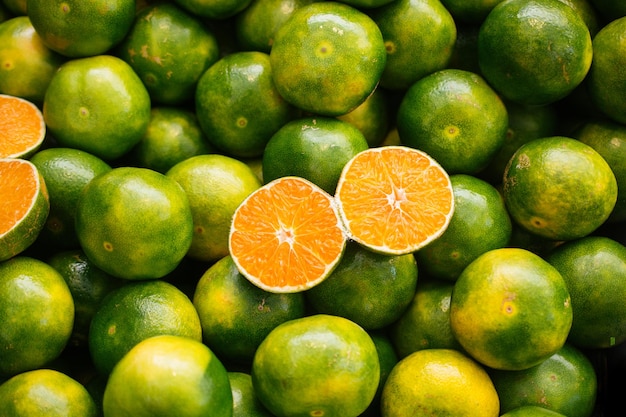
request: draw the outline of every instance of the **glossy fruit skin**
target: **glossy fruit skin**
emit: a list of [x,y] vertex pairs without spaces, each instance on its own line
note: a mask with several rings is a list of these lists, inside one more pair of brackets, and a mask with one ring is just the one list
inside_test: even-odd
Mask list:
[[623,124],[604,119],[599,119],[589,121],[580,127],[573,135],[577,139],[593,148],[606,160],[615,176],[618,188],[618,194],[616,204],[607,221],[611,223],[618,222],[626,220],[626,192],[621,191],[626,189],[626,152],[626,128]]
[[497,94],[482,77],[469,71],[453,69],[443,69],[420,79],[409,87],[400,104],[397,115],[397,127],[402,144],[424,151],[438,161],[449,174],[475,174],[484,168],[503,144],[508,126],[508,115],[505,106]]
[[626,79],[622,70],[626,62],[624,58],[624,47],[621,42],[622,35],[626,29],[626,15],[610,22],[599,31],[593,41],[593,52],[594,59],[589,74],[589,81],[588,90],[593,103],[600,111],[611,119],[622,124],[626,122],[626,101],[617,92],[626,87]]
[[157,106],[151,107],[151,117],[146,132],[137,145],[133,147],[127,156],[131,165],[148,168],[164,174],[176,164],[194,156],[215,153],[215,148],[210,144],[201,130],[195,112],[184,107],[172,106]]
[[31,22],[41,37],[45,45],[56,52],[71,58],[77,58],[97,55],[106,53],[123,39],[133,22],[135,15],[136,0],[98,0],[90,2],[72,1],[45,1],[29,0],[26,5]]
[[7,94],[23,98],[36,103],[42,103],[48,85],[58,67],[64,62],[64,58],[60,55],[46,47],[32,25],[28,16],[16,16],[0,23],[0,37],[3,41],[0,50],[0,93]]
[[254,1],[235,18],[235,35],[237,40],[237,44],[241,50],[249,51],[252,50],[266,53],[270,53],[274,40],[275,33],[286,20],[292,15],[294,11],[303,6],[312,3],[312,0],[261,0],[259,1]]
[[367,15],[348,5],[336,2],[315,2],[300,8],[280,27],[275,36],[270,55],[274,81],[279,92],[286,100],[304,111],[325,116],[335,116],[347,113],[363,102],[374,90],[384,69],[386,58],[385,46],[379,28]]
[[552,103],[561,99],[570,93],[582,82],[590,68],[592,55],[592,45],[590,33],[585,23],[578,13],[564,3],[550,0],[506,0],[494,7],[480,27],[478,42],[478,58],[481,71],[488,82],[505,98],[519,103],[537,105]]
[[[188,199],[183,189],[173,180],[160,173],[145,168],[125,167],[118,167],[95,178],[85,187],[77,208],[75,225],[81,247],[96,266],[116,277],[133,280],[160,278],[172,271],[181,261],[189,249],[193,236],[193,221]],[[141,200],[145,204],[136,204]]]
[[330,194],[334,194],[343,167],[353,156],[369,147],[364,136],[355,126],[336,118],[324,117],[306,117],[293,120],[285,124],[271,137],[264,150],[262,167],[264,183],[267,183],[278,178],[291,175],[302,177],[314,183]]
[[17,256],[0,264],[0,292],[4,301],[0,306],[0,318],[5,324],[0,332],[0,377],[14,376],[18,373],[43,367],[60,355],[71,337],[75,310],[72,295],[62,276],[48,264],[37,259],[25,256]]
[[[490,376],[499,394],[502,413],[507,412],[521,406],[532,405],[544,407],[567,416],[576,417],[589,417],[593,415],[597,394],[597,377],[592,363],[582,351],[566,343],[561,349],[541,363],[534,367],[525,370],[515,371],[490,370]],[[574,396],[572,388],[576,387]]]
[[587,349],[612,347],[626,341],[626,307],[623,302],[626,295],[626,247],[616,241],[603,236],[588,236],[560,245],[549,253],[546,258],[562,275],[571,295],[574,318],[568,338],[569,343],[579,348]]
[[260,402],[256,396],[250,374],[248,373],[237,371],[229,371],[228,374],[230,384],[233,396],[233,417],[273,417],[265,407]]
[[420,417],[452,415],[462,417],[498,417],[499,400],[494,386],[484,368],[464,353],[450,349],[425,349],[413,353],[399,361],[390,373],[382,393],[381,409],[383,417]]
[[388,329],[389,336],[400,359],[404,358],[416,351],[424,349],[452,349],[461,351],[462,347],[455,338],[450,323],[450,302],[454,284],[446,280],[430,279],[428,277],[419,281],[413,300],[403,314]]
[[197,82],[205,71],[219,59],[219,46],[215,36],[197,17],[186,12],[174,3],[149,5],[140,11],[128,33],[122,42],[115,50],[120,58],[127,62],[140,77],[149,93],[153,103],[164,105],[181,105],[193,99]]
[[201,342],[185,337],[169,335],[159,335],[144,340],[132,348],[121,360],[109,377],[103,396],[103,411],[105,416],[128,417],[162,417],[171,416],[174,409],[178,417],[197,417],[208,416],[231,417],[233,413],[233,398],[226,369],[217,356]]
[[[254,388],[261,402],[275,415],[281,417],[300,415],[322,415],[330,417],[356,417],[365,410],[375,396],[380,376],[380,366],[375,345],[369,335],[359,326],[347,319],[335,316],[317,314],[283,323],[274,329],[259,346],[252,364],[251,376]],[[327,387],[330,383],[334,387],[330,392]]]
[[511,218],[522,227],[532,233],[553,240],[570,240],[588,235],[606,221],[614,208],[617,198],[617,182],[611,168],[601,155],[591,147],[575,139],[559,136],[553,136],[533,140],[521,146],[511,158],[505,169],[503,181],[503,196]]
[[488,183],[473,176],[462,174],[457,174],[450,177],[454,193],[455,203],[455,209],[448,227],[439,238],[415,253],[418,263],[429,276],[453,281],[457,279],[465,267],[482,254],[490,250],[506,246],[510,239],[512,231],[512,224],[501,195],[496,188]]
[[229,254],[228,249],[228,238],[233,214],[238,207],[249,195],[260,187],[261,183],[253,172],[244,162],[228,156],[217,154],[200,155],[181,161],[168,170],[165,175],[179,184],[184,191],[188,199],[193,221],[193,235],[191,244],[186,255],[197,260],[213,262]]
[[455,22],[449,12],[438,0],[400,0],[390,2],[374,9],[369,12],[382,34],[387,54],[385,68],[381,76],[380,85],[387,89],[394,91],[404,91],[420,79],[432,73],[445,68],[451,60],[457,35],[457,30]]
[[268,54],[255,51],[244,51],[227,55],[218,61],[202,74],[195,92],[195,108],[199,123],[209,142],[226,154],[234,157],[243,158],[260,157],[267,143],[275,132],[286,123],[295,118],[300,113],[279,94],[273,81],[273,71]]
[[150,120],[151,103],[149,94],[139,77],[127,63],[119,58],[109,55],[97,56],[71,60],[62,65],[51,80],[44,98],[43,109],[44,118],[48,129],[55,138],[59,145],[83,150],[108,161],[118,158],[127,153],[143,136]]
[[61,148],[57,147],[41,150],[31,157],[30,161],[35,165],[45,181],[50,203],[50,210],[44,227],[38,236],[37,245],[42,246],[53,246],[58,250],[80,247],[75,229],[75,220],[76,208],[83,189],[95,177],[112,169],[110,165],[96,156],[80,150],[71,148]]
[[162,335],[179,336],[201,342],[202,331],[198,314],[189,298],[172,284],[162,280],[148,280],[150,281],[130,282],[110,292],[102,302],[92,318],[88,337],[89,351],[96,369],[103,374],[109,374],[120,360],[138,343],[153,336]]
[[253,285],[239,272],[231,257],[227,256],[215,262],[200,278],[193,295],[193,302],[198,312],[203,330],[203,340],[219,357],[238,363],[250,364],[258,347],[268,333],[281,323],[306,316],[304,294],[300,293],[278,294],[265,291]]
[[65,250],[53,254],[45,261],[59,272],[67,284],[74,301],[75,311],[72,335],[69,341],[69,346],[76,347],[87,347],[89,329],[92,319],[104,298],[112,291],[126,282],[113,277],[96,267],[86,256],[82,250],[78,249]]
[[367,330],[380,329],[397,320],[413,299],[418,279],[418,267],[412,254],[394,256],[377,254],[353,242],[348,244],[340,262],[329,276],[322,282],[305,293],[308,302],[317,313],[341,316],[350,319]]
[[81,383],[67,375],[58,371],[46,368],[23,372],[17,375],[0,385],[0,414],[4,416],[17,417],[40,416],[44,415],[50,417],[96,417],[100,415],[95,403],[89,393]]
[[[39,184],[39,189],[30,209],[28,213],[14,228],[3,235],[0,244],[0,262],[7,260],[21,253],[34,243],[45,225],[50,209],[50,204],[49,195],[42,176],[38,172],[36,168],[30,161],[24,160],[23,163],[31,165],[37,173]],[[4,161],[11,163],[13,160],[0,160],[0,164]]]
[[566,341],[572,322],[571,298],[562,276],[554,267],[540,257],[524,249],[512,248],[500,248],[484,253],[465,268],[455,283],[451,298],[450,321],[454,335],[466,352],[483,364],[491,368],[509,370],[523,370],[537,365],[558,351]]

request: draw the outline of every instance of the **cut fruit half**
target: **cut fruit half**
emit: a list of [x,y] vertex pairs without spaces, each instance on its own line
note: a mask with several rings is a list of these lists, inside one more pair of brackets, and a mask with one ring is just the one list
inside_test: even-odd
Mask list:
[[8,259],[20,253],[31,245],[36,239],[44,225],[49,212],[49,199],[46,187],[35,165],[26,160],[14,158],[0,159],[0,262]]
[[309,181],[299,177],[288,176],[279,178],[266,184],[249,195],[235,211],[229,237],[229,248],[231,256],[241,273],[257,286],[267,291],[277,293],[286,293],[303,291],[316,285],[325,279],[333,270],[341,258],[347,239],[337,213],[333,197],[318,186]]
[[335,195],[339,214],[350,238],[374,251],[391,255],[397,255],[415,252],[441,235],[448,226],[454,210],[454,200],[452,187],[448,174],[432,157],[417,149],[401,146],[387,146],[368,149],[359,153],[346,164],[339,179]]
[[17,97],[0,93],[0,158],[26,158],[33,154],[41,145],[44,139],[46,131],[46,127],[42,113],[36,105],[27,100]]

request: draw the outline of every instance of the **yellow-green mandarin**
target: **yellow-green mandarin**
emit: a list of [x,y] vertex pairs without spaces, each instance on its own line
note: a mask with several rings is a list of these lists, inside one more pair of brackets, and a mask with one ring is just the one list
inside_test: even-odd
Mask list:
[[60,67],[51,80],[44,98],[43,113],[48,131],[52,134],[59,146],[75,148],[91,153],[105,160],[113,160],[125,154],[141,140],[150,120],[151,103],[149,94],[136,72],[122,59],[109,55],[99,55],[91,57],[69,60]]
[[602,236],[589,236],[562,244],[549,253],[546,258],[561,274],[570,292],[574,317],[568,340],[572,344],[580,348],[608,348],[626,341],[626,306],[623,301],[626,296],[626,247],[615,240]]
[[521,370],[536,366],[558,351],[564,344],[571,328],[573,314],[569,292],[561,274],[544,259],[524,249],[512,248],[500,248],[484,253],[466,267],[455,283],[451,298],[450,321],[453,333],[465,351],[481,363],[491,368],[507,370]]
[[314,311],[348,318],[367,330],[384,328],[398,319],[413,299],[418,279],[418,268],[413,254],[391,256],[376,253],[365,248],[355,242],[349,242],[339,263],[326,279],[305,293],[308,302]]
[[215,36],[200,19],[183,10],[173,2],[148,5],[139,12],[128,34],[116,50],[119,56],[133,68],[141,78],[149,93],[153,103],[168,105],[183,104],[193,99],[197,83],[202,75],[219,57],[219,46]]
[[78,204],[76,215],[76,231],[82,248],[93,263],[106,272],[116,277],[133,280],[160,278],[172,271],[181,261],[189,249],[193,236],[193,220],[188,198],[183,189],[176,181],[164,175],[146,168],[126,167],[118,167],[93,179],[85,188]]
[[590,359],[580,350],[569,344],[565,344],[562,348],[538,365],[525,370],[513,371],[490,370],[490,377],[499,395],[502,414],[520,407],[531,405],[544,407],[569,417],[588,417],[593,415],[597,396],[598,380],[594,366]]
[[261,186],[261,182],[251,168],[243,162],[228,156],[216,154],[200,155],[181,161],[167,171],[166,176],[177,183],[184,191],[188,199],[193,221],[193,236],[187,254],[191,258],[203,261],[213,262],[229,254],[228,249],[228,239],[233,214],[238,207],[250,194]]
[[397,0],[372,10],[370,14],[382,33],[386,54],[386,60],[385,67],[380,80],[380,85],[388,89],[399,91],[405,90],[418,80],[436,71],[446,68],[452,56],[457,34],[456,24],[448,11],[439,0]]
[[305,298],[303,293],[270,293],[259,288],[247,280],[238,270],[231,257],[227,256],[215,262],[200,278],[193,294],[193,303],[199,315],[203,331],[203,340],[219,357],[226,360],[248,364],[252,362],[256,350],[268,333],[281,323],[305,316]]
[[0,296],[3,301],[0,305],[0,319],[3,323],[0,333],[0,377],[12,376],[22,372],[43,367],[59,356],[71,337],[75,311],[73,298],[67,285],[60,273],[46,263],[34,258],[23,256],[18,256],[0,263]]
[[103,396],[103,411],[105,417],[169,417],[174,414],[180,417],[201,417],[208,416],[231,417],[233,413],[233,398],[226,369],[219,359],[207,346],[196,340],[181,336],[161,335],[146,339],[136,345],[122,358],[109,377]]
[[52,147],[41,150],[33,155],[30,160],[37,168],[44,180],[48,191],[50,206],[50,210],[44,227],[38,236],[37,243],[39,247],[53,247],[57,250],[78,248],[79,244],[75,228],[76,209],[82,192],[86,185],[95,177],[112,169],[110,165],[98,157],[87,152],[72,148]]
[[365,150],[369,147],[364,135],[356,126],[345,121],[329,117],[305,117],[290,121],[281,127],[269,140],[263,153],[262,162],[263,181],[267,183],[278,178],[288,176],[297,176],[302,177],[312,182],[330,194],[334,194],[343,168],[348,161],[358,153]]
[[612,21],[603,27],[596,35],[593,40],[593,62],[589,72],[588,87],[589,94],[595,106],[603,113],[613,120],[622,124],[626,123],[626,101],[620,92],[626,87],[626,76],[623,69],[626,64],[626,47],[622,40],[623,34],[626,29],[626,16]]
[[136,0],[95,0],[90,2],[67,0],[53,0],[49,1],[27,0],[26,5],[27,13],[33,25],[47,47],[70,58],[75,58],[100,55],[106,53],[123,39],[134,21],[136,4]]
[[272,330],[257,349],[251,369],[252,383],[259,399],[270,412],[278,416],[293,416],[298,415],[336,417],[357,417],[367,408],[375,396],[380,378],[380,365],[375,345],[368,333],[352,321],[341,317],[317,314],[285,322]]
[[110,373],[118,362],[138,343],[153,336],[162,335],[175,335],[201,342],[202,332],[199,316],[190,299],[174,285],[162,280],[147,280],[149,281],[130,282],[112,291],[100,304],[92,319],[89,334],[89,351],[96,369],[100,372],[106,374]]
[[0,415],[9,417],[28,417],[35,416],[58,417],[98,417],[100,414],[96,404],[84,386],[75,379],[61,372],[51,369],[38,369],[21,373],[17,375],[0,385]]
[[348,5],[336,2],[315,2],[298,9],[280,28],[276,33],[270,53],[273,78],[278,91],[288,102],[305,111],[326,116],[335,116],[347,113],[363,102],[375,90],[385,66],[386,53],[382,35],[378,27],[368,15]]
[[454,194],[455,206],[449,226],[440,237],[415,253],[418,264],[428,276],[454,281],[469,264],[480,255],[490,250],[507,246],[512,233],[512,223],[501,195],[495,187],[476,177],[464,174],[457,174],[450,177]]
[[296,117],[298,113],[295,108],[281,97],[272,78],[273,70],[268,53],[254,51],[229,53],[213,65],[200,77],[195,94],[195,110],[201,128],[210,143],[222,152],[233,157],[253,158],[261,156],[267,143],[275,132],[286,123]]
[[440,163],[449,174],[474,174],[485,168],[504,143],[508,125],[508,114],[504,104],[498,95],[482,77],[469,71],[454,69],[443,69],[422,78],[410,86],[401,100],[397,114],[397,128],[402,144],[424,151]]
[[390,372],[382,392],[381,409],[383,417],[416,417],[443,416],[474,417],[497,417],[499,413],[499,402],[496,390],[487,373],[482,366],[460,351],[449,349],[425,349],[413,353],[398,362]]
[[617,198],[617,181],[610,167],[604,158],[590,146],[572,138],[560,136],[553,136],[533,140],[521,146],[511,158],[505,169],[503,181],[503,197],[512,220],[531,233],[553,240],[571,240],[588,235],[606,221],[615,206]]
[[582,81],[586,76],[591,64],[593,52],[590,32],[584,20],[575,10],[560,1],[548,0],[507,0],[494,7],[481,25],[478,40],[478,56],[481,72],[494,89],[506,99],[520,103],[538,105],[556,102],[571,93]]
[[64,62],[64,58],[44,45],[40,37],[33,27],[28,16],[17,16],[3,21],[0,28],[0,93],[20,97],[38,103],[42,103],[49,83],[58,67]]

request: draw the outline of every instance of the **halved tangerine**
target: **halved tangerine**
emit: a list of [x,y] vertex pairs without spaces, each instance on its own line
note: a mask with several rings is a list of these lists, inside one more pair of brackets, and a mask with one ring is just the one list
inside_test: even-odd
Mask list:
[[454,210],[454,198],[450,179],[447,173],[434,158],[420,150],[403,146],[387,146],[367,149],[354,156],[345,166],[340,177],[335,194],[339,214],[350,238],[370,249],[377,252],[396,255],[414,252],[440,236],[448,226]]
[[0,262],[10,258],[22,252],[35,241],[44,225],[49,212],[49,198],[45,184],[35,165],[26,160],[14,158],[0,159]]
[[235,211],[229,237],[229,251],[240,272],[254,284],[267,291],[278,293],[299,292],[315,286],[326,278],[333,270],[341,258],[347,239],[337,213],[333,197],[318,186],[303,178],[291,176],[285,176],[269,182],[249,195]]
[[0,94],[0,158],[26,158],[33,154],[41,145],[45,137],[46,127],[42,113],[36,105],[26,99],[4,94]]

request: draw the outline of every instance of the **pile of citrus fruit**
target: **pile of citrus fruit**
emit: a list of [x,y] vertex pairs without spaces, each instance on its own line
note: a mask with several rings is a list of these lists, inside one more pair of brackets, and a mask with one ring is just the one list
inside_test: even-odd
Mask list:
[[617,388],[626,366],[626,55],[626,5],[612,0],[92,0],[0,0],[0,322],[0,417],[173,417],[409,417],[443,416],[492,417],[604,417],[625,404]]

